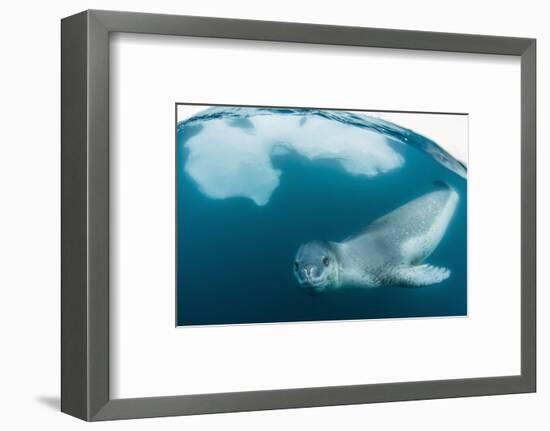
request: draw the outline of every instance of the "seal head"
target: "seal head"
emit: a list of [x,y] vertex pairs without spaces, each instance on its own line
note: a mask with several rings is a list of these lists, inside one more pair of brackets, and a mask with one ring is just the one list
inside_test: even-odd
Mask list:
[[294,274],[301,287],[308,293],[312,295],[317,295],[338,282],[338,261],[335,249],[329,242],[323,241],[313,241],[301,246],[298,250],[293,265]]

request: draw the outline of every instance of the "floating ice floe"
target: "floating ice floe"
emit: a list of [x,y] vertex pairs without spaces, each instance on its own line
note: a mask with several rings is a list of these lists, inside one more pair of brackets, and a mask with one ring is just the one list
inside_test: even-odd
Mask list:
[[186,173],[195,181],[202,192],[212,199],[223,199],[233,197],[243,197],[251,199],[259,206],[266,205],[279,183],[280,171],[273,166],[271,157],[288,152],[294,152],[312,161],[323,159],[334,160],[352,175],[375,176],[401,167],[405,161],[403,157],[395,148],[396,144],[411,145],[429,154],[440,163],[464,177],[467,169],[430,139],[378,118],[347,112],[321,110],[217,107],[205,110],[178,124],[178,132],[184,133],[189,130],[189,137],[183,139],[188,153],[184,167]]

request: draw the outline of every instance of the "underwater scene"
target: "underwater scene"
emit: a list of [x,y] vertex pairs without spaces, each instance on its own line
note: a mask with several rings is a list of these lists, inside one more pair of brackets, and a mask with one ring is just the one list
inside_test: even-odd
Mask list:
[[[177,104],[176,129],[176,321],[178,326],[446,316],[467,315],[467,115],[459,114],[394,113],[296,108],[274,108]],[[445,121],[457,115],[457,126],[449,127]],[[453,144],[443,136],[456,136]]]

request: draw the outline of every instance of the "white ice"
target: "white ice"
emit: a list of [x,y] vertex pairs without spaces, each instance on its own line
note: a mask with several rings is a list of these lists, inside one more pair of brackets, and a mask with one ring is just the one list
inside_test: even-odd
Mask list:
[[403,157],[391,148],[386,137],[373,131],[347,125],[331,120],[316,116],[272,115],[260,115],[247,118],[253,127],[244,128],[232,124],[230,119],[218,119],[202,122],[203,129],[186,142],[189,153],[184,169],[198,185],[201,191],[211,198],[220,199],[235,197],[248,197],[260,206],[267,205],[273,192],[279,184],[280,171],[273,167],[271,160],[272,155],[292,150],[311,160],[326,159],[336,160],[350,174],[372,177],[402,166],[404,162]]

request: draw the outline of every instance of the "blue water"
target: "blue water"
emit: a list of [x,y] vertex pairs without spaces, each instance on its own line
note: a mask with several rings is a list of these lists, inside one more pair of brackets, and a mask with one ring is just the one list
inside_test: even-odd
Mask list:
[[[177,125],[177,325],[226,324],[463,315],[467,313],[466,168],[432,141],[400,126],[365,115],[335,111],[289,109],[210,108]],[[444,238],[426,262],[451,269],[451,276],[442,283],[419,288],[387,287],[366,289],[352,288],[329,291],[317,296],[310,296],[300,289],[291,269],[299,245],[314,240],[339,241],[364,229],[370,222],[415,198],[434,190],[433,180],[446,181],[460,193],[459,205]],[[269,158],[273,170],[279,173],[277,184],[268,194],[260,183],[264,170],[235,188],[231,186],[232,177],[226,171],[212,168],[208,158],[216,158],[216,153],[199,153],[199,148],[208,148],[208,139],[216,139],[211,147],[223,152],[224,141],[240,136],[249,146],[261,141],[269,128],[293,120],[301,128],[299,136],[306,140],[310,132],[303,124],[324,121],[329,132],[334,121],[335,140],[344,128],[363,128],[386,138],[387,146],[402,162],[371,175],[351,174],[344,161],[339,157],[311,158],[304,154],[299,145],[286,145],[284,138],[278,143],[285,151],[271,151]],[[249,184],[260,184],[260,190],[249,191]],[[285,134],[292,143],[293,128]],[[212,183],[208,182],[211,176],[222,176]],[[261,123],[272,117],[274,123]],[[226,163],[235,165],[228,155]],[[237,168],[232,175],[243,174]],[[194,162],[199,168],[191,170]],[[252,162],[241,166],[255,166]]]

